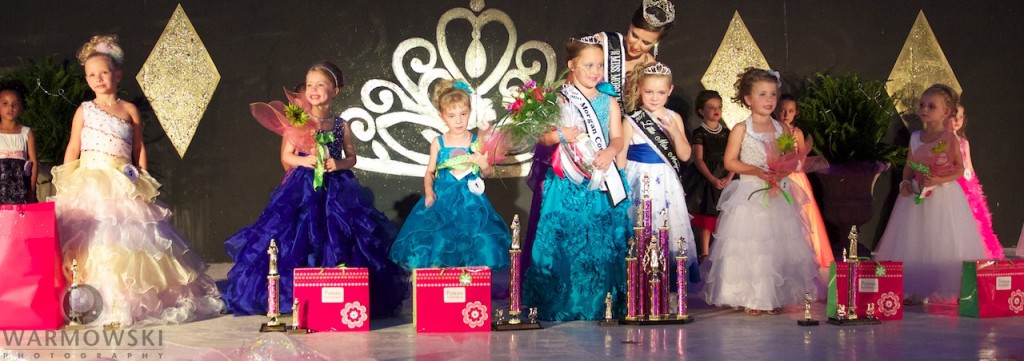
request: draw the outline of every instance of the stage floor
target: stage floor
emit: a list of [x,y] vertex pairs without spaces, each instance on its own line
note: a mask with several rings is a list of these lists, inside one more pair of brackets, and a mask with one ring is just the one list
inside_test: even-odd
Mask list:
[[[291,359],[368,360],[482,360],[486,359],[635,360],[854,360],[1024,360],[1024,318],[979,319],[963,318],[937,313],[956,311],[939,307],[907,306],[903,320],[888,322],[876,326],[840,327],[825,324],[815,327],[800,327],[795,322],[802,317],[802,308],[787,309],[784,314],[775,316],[751,316],[737,310],[708,307],[695,297],[690,299],[696,322],[683,326],[637,327],[633,326],[599,327],[593,322],[544,323],[544,330],[474,334],[416,334],[411,323],[411,301],[407,302],[401,317],[372,321],[373,331],[366,333],[323,333],[295,336],[257,333],[264,316],[233,317],[229,315],[182,325],[154,327],[163,333],[163,346],[148,350],[90,350],[86,358],[100,356],[105,358],[132,359],[168,360]],[[224,279],[230,264],[212,264],[210,274],[219,280]],[[33,358],[29,353],[22,356],[26,359],[82,359],[76,349],[70,358],[64,358],[60,350],[52,357]],[[812,309],[818,319],[824,321],[824,303],[816,303]],[[508,305],[497,301],[494,306]]]

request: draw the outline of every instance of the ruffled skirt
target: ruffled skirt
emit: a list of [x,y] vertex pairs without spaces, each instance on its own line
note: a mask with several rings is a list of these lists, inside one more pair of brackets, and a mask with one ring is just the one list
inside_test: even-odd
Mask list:
[[705,285],[705,299],[710,304],[721,306],[731,306],[757,310],[770,310],[793,304],[802,303],[806,292],[815,298],[825,293],[813,251],[809,245],[806,230],[799,214],[799,209],[806,198],[802,191],[786,179],[780,181],[781,187],[792,195],[795,204],[791,204],[782,196],[770,196],[765,192],[754,192],[764,188],[765,182],[745,177],[731,183],[724,189],[719,206],[721,212],[718,229],[709,256],[710,266]]
[[308,168],[296,168],[286,174],[284,182],[271,195],[269,204],[253,224],[243,229],[225,241],[226,251],[235,263],[228,275],[228,285],[224,294],[229,310],[236,315],[266,314],[267,310],[267,274],[269,270],[269,256],[267,252],[271,240],[275,240],[279,251],[278,257],[280,313],[291,313],[293,292],[293,269],[306,267],[335,267],[343,264],[349,267],[366,267],[370,270],[371,314],[375,317],[388,316],[396,313],[408,294],[407,273],[387,257],[396,233],[396,227],[384,214],[375,208],[367,190],[361,186],[351,171],[338,171],[325,174],[323,190],[313,190],[313,171]]
[[567,179],[559,177],[549,170],[543,185],[543,198],[532,256],[532,266],[526,271],[523,299],[524,305],[537,308],[540,319],[560,321],[583,319],[597,319],[603,317],[605,295],[610,291],[618,309],[624,309],[625,263],[627,240],[631,230],[628,213],[631,201],[627,199],[613,207],[606,192],[590,191],[587,184],[576,184]]
[[52,169],[57,195],[53,198],[63,247],[64,269],[69,273],[73,261],[77,259],[82,282],[97,289],[102,297],[103,310],[95,324],[119,322],[122,326],[179,323],[215,316],[224,308],[219,293],[212,279],[204,273],[207,267],[198,254],[188,248],[187,241],[170,223],[171,212],[154,201],[160,184],[145,171],[140,171],[134,181],[119,170],[125,161],[86,152],[80,159]]
[[437,198],[432,207],[426,208],[423,198],[419,200],[406,220],[390,253],[390,258],[407,269],[438,267],[486,266],[494,270],[507,268],[510,262],[508,252],[511,242],[509,229],[484,194],[476,195],[469,190],[466,182],[438,180],[434,187]]

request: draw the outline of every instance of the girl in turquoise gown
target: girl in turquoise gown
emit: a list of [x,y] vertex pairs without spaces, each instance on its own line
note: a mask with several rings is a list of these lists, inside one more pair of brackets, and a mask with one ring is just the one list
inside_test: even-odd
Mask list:
[[493,208],[483,191],[484,184],[480,176],[490,168],[484,154],[475,152],[479,148],[476,135],[467,130],[470,111],[470,87],[464,82],[443,81],[437,87],[435,96],[440,115],[449,130],[438,137],[431,143],[430,158],[424,180],[425,195],[416,205],[405,222],[391,250],[390,258],[407,269],[437,267],[485,266],[495,269],[507,268],[509,264],[508,250],[511,242],[510,233],[505,223]]
[[[571,39],[566,46],[569,57],[568,65],[571,81],[563,86],[562,127],[545,135],[540,142],[559,146],[552,159],[553,167],[547,173],[543,184],[540,217],[531,259],[532,264],[526,273],[524,287],[524,305],[537,308],[540,319],[559,321],[603,318],[606,293],[611,293],[617,309],[621,309],[624,298],[625,276],[625,258],[630,227],[628,212],[630,201],[626,199],[613,200],[614,191],[629,193],[622,174],[613,160],[623,147],[620,110],[613,98],[601,91],[612,93],[601,80],[604,64],[601,46],[590,36]],[[572,154],[586,154],[588,149],[599,151],[574,163]]]

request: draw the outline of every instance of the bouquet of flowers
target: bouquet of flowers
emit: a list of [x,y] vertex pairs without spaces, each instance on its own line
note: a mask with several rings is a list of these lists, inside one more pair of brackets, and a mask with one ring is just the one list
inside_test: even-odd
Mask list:
[[[529,81],[514,91],[513,99],[506,107],[507,112],[496,124],[491,134],[485,141],[482,148],[489,158],[489,163],[493,164],[501,162],[508,152],[522,152],[527,151],[536,143],[540,136],[559,125],[561,112],[558,97],[558,87],[551,85],[541,85],[533,81]],[[561,83],[561,79],[554,83]]]
[[[947,141],[941,140],[930,150],[931,155],[926,162],[918,162],[910,161],[907,166],[922,176],[927,177],[933,175],[933,168],[948,164],[948,157],[945,153],[949,150],[949,145]],[[913,191],[916,195],[914,200],[915,204],[920,204],[933,193],[935,186],[920,187],[915,178],[913,185]]]
[[[806,146],[801,149],[797,146],[797,141],[794,135],[786,133],[773,140],[762,140],[767,157],[766,165],[768,170],[779,173],[790,173],[798,171],[808,172],[828,166],[821,157],[812,157],[809,162],[807,155],[812,148],[812,140],[808,138]],[[795,200],[789,193],[780,187],[778,180],[766,183],[766,187],[753,192],[748,196],[749,200],[755,193],[765,192],[772,197],[782,195],[788,203],[792,204]]]
[[311,121],[308,112],[310,107],[300,95],[285,89],[285,93],[288,103],[277,101],[266,103],[259,102],[250,104],[250,110],[255,119],[263,126],[287,139],[298,151],[308,154],[317,154],[318,162],[314,172],[313,184],[315,189],[321,189],[323,185],[323,178],[326,171],[324,162],[329,155],[325,144],[335,141],[333,132],[316,132],[320,125],[316,121]]

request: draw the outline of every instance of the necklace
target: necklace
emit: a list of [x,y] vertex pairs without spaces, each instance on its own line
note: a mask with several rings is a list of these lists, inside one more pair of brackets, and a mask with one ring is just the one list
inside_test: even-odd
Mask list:
[[102,105],[108,107],[112,106],[119,103],[121,101],[120,98],[115,98],[115,100],[106,103],[97,101],[95,101],[97,104]]
[[320,122],[324,122],[328,120],[333,120],[334,118],[334,116],[329,114],[325,117],[318,117],[314,115],[310,112],[309,115],[312,118]]
[[719,123],[719,125],[717,128],[713,129],[708,128],[705,123],[702,122],[700,126],[710,134],[715,135],[721,133],[724,127]]

